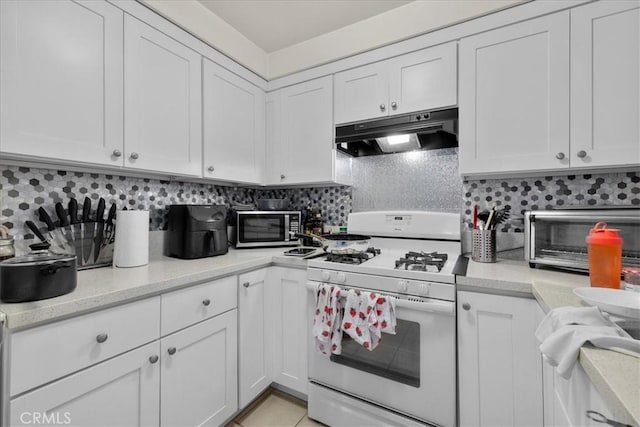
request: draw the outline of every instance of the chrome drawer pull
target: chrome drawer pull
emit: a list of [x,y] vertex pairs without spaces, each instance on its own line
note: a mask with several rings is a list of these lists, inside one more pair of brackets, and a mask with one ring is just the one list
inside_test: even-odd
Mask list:
[[175,347],[170,347],[168,350],[168,354],[171,355],[175,354],[177,350],[176,349]]
[[202,304],[205,306],[209,306],[211,302],[210,299],[206,299],[202,301]]
[[99,343],[103,343],[108,339],[108,335],[106,334],[99,334],[98,336],[97,334],[96,341]]
[[160,358],[156,355],[153,355],[149,357],[149,361],[151,364],[155,364],[159,359]]

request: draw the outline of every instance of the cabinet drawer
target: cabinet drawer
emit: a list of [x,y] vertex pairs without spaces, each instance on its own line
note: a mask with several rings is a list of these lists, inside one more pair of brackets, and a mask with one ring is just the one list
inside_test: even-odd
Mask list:
[[155,297],[54,323],[16,333],[11,338],[10,394],[13,396],[136,347],[159,338],[160,298]]
[[203,320],[237,307],[237,275],[191,287],[170,293],[162,295],[162,309],[161,332],[163,336]]

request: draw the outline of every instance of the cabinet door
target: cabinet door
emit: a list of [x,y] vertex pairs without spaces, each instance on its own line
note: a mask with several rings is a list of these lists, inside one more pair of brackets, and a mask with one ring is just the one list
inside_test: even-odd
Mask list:
[[640,165],[640,4],[636,1],[608,1],[593,3],[571,10],[571,167],[631,165]]
[[308,375],[307,360],[309,337],[307,297],[309,293],[306,286],[306,270],[275,267],[270,271],[270,280],[274,283],[268,296],[270,311],[270,324],[273,330],[273,366],[274,382],[292,389],[303,394],[307,394]]
[[166,173],[198,176],[202,174],[201,155],[202,148],[201,115],[202,111],[201,74],[201,59],[200,55],[144,23],[127,15],[125,19],[124,71],[125,81],[125,166],[129,167]]
[[266,294],[268,294],[266,277],[267,269],[256,270],[239,276],[239,295],[238,299],[239,325],[239,404],[242,409],[271,384],[271,379],[269,351],[270,339],[274,327],[266,321],[266,312],[272,308],[267,305]]
[[37,424],[83,426],[143,426],[159,424],[159,410],[160,370],[158,360],[160,345],[156,341],[35,390],[10,401],[10,425],[32,425]]
[[280,179],[280,184],[296,184],[333,181],[334,175],[334,166],[335,150],[333,146],[332,77],[328,76],[283,89],[280,95],[281,104],[281,144],[278,154],[280,159],[284,177]]
[[400,56],[390,61],[390,71],[389,100],[390,114],[400,114],[423,110],[453,106],[457,105],[457,46],[454,41],[443,45]]
[[536,327],[536,301],[531,299],[501,296],[460,291],[458,295],[458,339],[460,426],[530,426],[543,424],[542,383],[542,363],[534,334]]
[[203,104],[204,128],[204,177],[228,181],[252,183],[261,183],[264,163],[265,125],[264,113],[265,105],[265,96],[262,90],[209,60],[204,58],[203,76],[204,94]]
[[47,1],[0,1],[0,137],[1,152],[34,157],[119,166],[123,165],[121,157],[112,156],[113,150],[123,150],[123,125],[122,108],[123,104],[122,49],[123,12],[106,2]]
[[459,146],[460,173],[464,174],[553,169],[561,169],[569,166],[569,12],[566,11],[486,32],[460,41]]
[[373,118],[389,115],[389,80],[388,69],[389,61],[383,61],[335,74],[335,123],[338,124]]
[[161,426],[193,425],[219,426],[237,411],[237,310],[230,311],[161,339],[162,368],[161,381]]

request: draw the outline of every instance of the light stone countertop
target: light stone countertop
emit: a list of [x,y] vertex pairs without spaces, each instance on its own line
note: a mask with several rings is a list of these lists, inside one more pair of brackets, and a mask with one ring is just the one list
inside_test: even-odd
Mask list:
[[[457,290],[465,290],[535,298],[546,313],[551,309],[564,306],[587,306],[572,292],[575,287],[590,286],[589,277],[584,274],[574,274],[550,270],[530,268],[523,260],[501,258],[498,253],[498,261],[494,263],[479,263],[469,260],[466,276],[456,276]],[[627,355],[586,345],[580,350],[579,361],[595,387],[608,405],[616,421],[638,426],[640,425],[640,358]]]
[[236,250],[231,247],[226,255],[192,260],[185,260],[167,257],[157,254],[151,256],[149,264],[144,266],[129,268],[102,267],[78,272],[76,289],[71,293],[57,297],[38,301],[19,303],[0,303],[0,311],[6,315],[6,326],[12,330],[22,329],[133,301],[167,292],[191,285],[272,265],[278,265],[296,268],[306,268],[306,260],[297,257],[283,256],[284,248],[254,249],[244,249]]

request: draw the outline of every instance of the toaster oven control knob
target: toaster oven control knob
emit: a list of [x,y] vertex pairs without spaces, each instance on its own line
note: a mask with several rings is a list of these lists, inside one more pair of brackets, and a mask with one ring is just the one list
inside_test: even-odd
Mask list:
[[397,284],[397,289],[401,292],[407,292],[408,288],[408,281],[406,280],[399,280]]
[[327,271],[322,271],[321,273],[321,277],[323,281],[328,281],[330,278],[330,273]]
[[340,272],[338,273],[337,274],[337,281],[340,283],[345,283],[346,281],[346,277],[345,273],[341,272]]
[[561,160],[565,158],[565,154],[562,152],[558,152],[555,157],[557,158],[555,159]]

